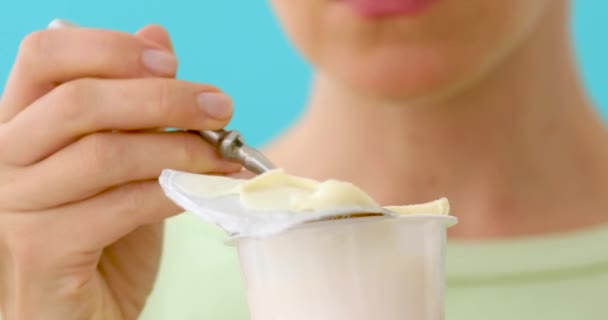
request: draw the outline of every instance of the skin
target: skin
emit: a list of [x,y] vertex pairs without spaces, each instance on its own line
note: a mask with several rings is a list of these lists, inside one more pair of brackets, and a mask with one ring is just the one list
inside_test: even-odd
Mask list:
[[[606,131],[580,84],[567,33],[568,2],[564,0],[467,1],[444,0],[417,17],[374,20],[362,19],[340,4],[323,0],[300,2],[277,0],[271,1],[290,38],[317,70],[308,111],[294,127],[265,149],[269,157],[291,173],[319,179],[334,178],[355,182],[384,205],[427,201],[446,195],[461,223],[450,230],[452,238],[485,239],[566,231],[606,223],[608,201],[601,191],[608,189]],[[212,129],[223,127],[231,116],[215,119],[197,109],[194,96],[201,91],[220,91],[210,86],[171,80],[176,72],[151,73],[141,65],[141,52],[152,47],[170,52],[170,41],[162,27],[148,26],[134,36],[101,30],[60,30],[39,32],[25,39],[0,104],[0,143],[5,151],[0,155],[0,266],[0,308],[8,319],[134,319],[140,311],[152,285],[159,261],[162,219],[180,212],[162,194],[155,180],[162,168],[230,174],[239,170],[238,166],[221,161],[210,147],[194,136],[182,133],[161,133],[153,128],[171,127]],[[316,155],[314,167],[301,154]],[[108,129],[129,130],[110,136]],[[327,136],[338,142],[327,148]],[[118,105],[116,95],[128,102]]]

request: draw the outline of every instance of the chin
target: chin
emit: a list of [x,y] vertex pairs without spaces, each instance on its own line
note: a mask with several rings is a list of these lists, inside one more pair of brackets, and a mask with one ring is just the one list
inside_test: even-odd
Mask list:
[[390,16],[376,16],[362,15],[362,11],[377,7],[381,0],[310,0],[304,1],[282,0],[272,0],[280,21],[291,41],[306,60],[327,78],[333,79],[363,94],[387,98],[418,100],[441,95],[442,97],[477,81],[536,29],[541,22],[547,21],[552,24],[554,19],[544,19],[548,16],[560,17],[567,10],[568,0],[522,0],[500,1],[478,0],[384,0],[383,3],[428,4],[417,9]]
[[428,101],[443,96],[460,88],[480,77],[491,63],[479,57],[466,56],[461,53],[437,48],[428,47],[424,48],[378,49],[368,53],[340,55],[336,54],[318,62],[317,65],[320,71],[333,81],[337,81],[341,86],[357,92],[358,94],[382,100],[395,100],[414,103]]

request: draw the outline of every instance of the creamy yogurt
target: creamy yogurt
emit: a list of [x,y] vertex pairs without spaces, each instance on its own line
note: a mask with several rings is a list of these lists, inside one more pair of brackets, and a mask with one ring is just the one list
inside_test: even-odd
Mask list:
[[196,174],[172,170],[164,170],[159,179],[161,185],[167,196],[183,208],[223,228],[230,234],[257,236],[277,233],[295,225],[316,220],[362,214],[373,214],[389,216],[397,218],[408,215],[449,215],[449,201],[444,198],[421,204],[382,207],[360,188],[348,182],[333,180],[320,181],[291,175],[279,168],[249,179],[238,179],[222,176]]

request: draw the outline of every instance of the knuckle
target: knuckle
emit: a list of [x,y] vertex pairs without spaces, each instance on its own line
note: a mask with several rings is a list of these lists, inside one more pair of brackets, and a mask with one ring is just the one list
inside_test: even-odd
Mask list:
[[127,212],[135,212],[143,210],[148,207],[151,198],[149,195],[150,191],[149,185],[143,182],[136,182],[138,183],[133,183],[128,186],[123,198],[123,209]]
[[205,159],[205,154],[202,139],[194,135],[190,134],[181,134],[181,152],[182,158],[187,164],[198,163]]
[[86,136],[83,140],[85,147],[81,149],[84,154],[82,156],[83,159],[88,159],[86,162],[88,163],[89,169],[93,175],[102,174],[113,168],[119,167],[115,165],[119,162],[122,154],[123,154],[121,146],[115,138],[110,133],[99,133]]
[[173,93],[173,83],[170,81],[162,79],[154,79],[153,84],[153,92],[155,92],[155,99],[152,106],[153,112],[162,117],[169,120],[175,119],[179,108],[172,108]]
[[67,121],[74,120],[84,115],[84,107],[87,101],[95,98],[92,98],[94,83],[91,79],[82,78],[67,82],[60,85],[53,90],[53,104],[63,121]]
[[44,44],[47,33],[45,30],[33,32],[27,35],[21,40],[18,51],[18,56],[20,60],[22,59],[29,60],[30,57],[40,56],[42,51],[44,53]]
[[21,210],[31,204],[21,200],[20,193],[24,180],[21,173],[26,169],[22,168],[13,168],[0,166],[0,182],[0,207],[4,210]]

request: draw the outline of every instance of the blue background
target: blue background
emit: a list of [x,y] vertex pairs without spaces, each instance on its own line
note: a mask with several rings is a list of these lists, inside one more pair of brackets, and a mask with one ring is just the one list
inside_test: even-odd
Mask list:
[[[44,28],[53,18],[60,17],[85,26],[109,28],[132,32],[149,23],[159,23],[167,27],[172,36],[180,62],[179,78],[218,85],[233,96],[237,109],[231,127],[238,128],[250,143],[258,145],[264,143],[290,125],[299,115],[305,102],[310,75],[309,67],[292,47],[281,31],[266,1],[246,0],[236,1],[218,0],[214,1],[202,0],[115,0],[93,1],[71,0],[4,0],[0,6],[0,84],[3,88],[21,38],[31,31]],[[608,79],[608,42],[605,34],[608,29],[608,2],[597,0],[577,0],[574,5],[573,28],[577,51],[585,82],[604,115],[608,117],[608,93],[604,84]]]

